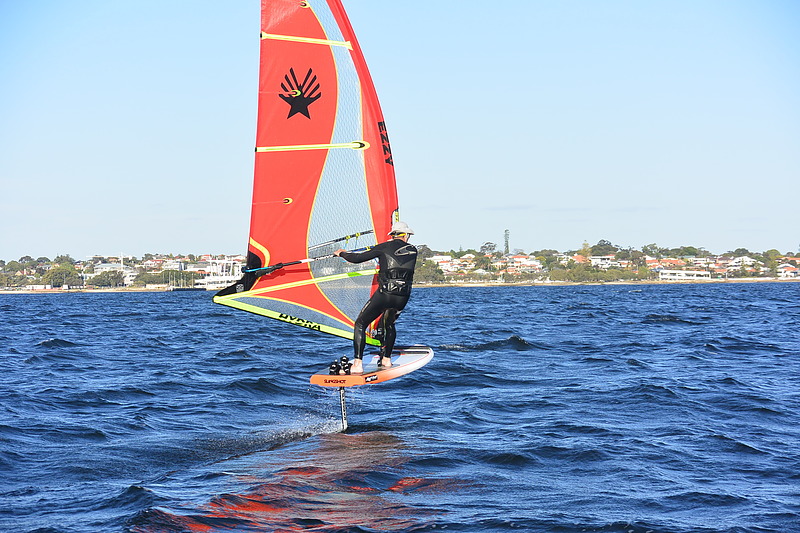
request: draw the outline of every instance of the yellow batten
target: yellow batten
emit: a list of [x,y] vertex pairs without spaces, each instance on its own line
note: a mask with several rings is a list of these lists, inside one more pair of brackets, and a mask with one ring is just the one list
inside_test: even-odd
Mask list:
[[319,150],[328,149],[347,148],[357,150],[366,150],[370,145],[365,141],[354,141],[349,143],[327,144],[301,145],[288,145],[280,146],[256,147],[255,152],[262,152],[287,151],[310,150]]
[[337,41],[321,39],[296,36],[273,34],[262,32],[261,35],[261,40],[276,40],[314,44],[318,44],[332,46],[340,46],[352,50],[352,45],[350,41]]
[[344,273],[318,278],[314,278],[275,286],[267,287],[260,289],[252,290],[240,293],[236,293],[224,296],[216,297],[215,300],[219,302],[244,296],[256,296],[267,293],[285,289],[314,284],[318,284],[328,281],[333,281],[352,277],[369,276],[376,274],[379,271],[376,269],[364,270]]

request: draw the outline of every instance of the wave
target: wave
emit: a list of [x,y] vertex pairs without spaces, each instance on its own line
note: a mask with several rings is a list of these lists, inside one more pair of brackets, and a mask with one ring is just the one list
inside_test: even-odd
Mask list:
[[443,350],[472,352],[491,351],[495,351],[507,349],[517,350],[515,351],[545,350],[549,349],[548,347],[537,343],[532,343],[517,335],[513,335],[505,339],[476,344],[449,344],[438,346]]
[[479,457],[482,462],[497,466],[508,468],[515,468],[523,466],[528,466],[541,462],[530,453],[524,453],[513,451],[499,451],[481,454]]
[[[195,522],[189,517],[182,516],[178,514],[157,508],[150,508],[139,513],[127,522],[128,530],[132,533],[159,533],[195,531],[213,531],[211,523],[206,522],[202,525]],[[231,526],[225,529],[232,530]]]
[[587,363],[593,363],[600,364],[613,363],[617,360],[609,357],[591,356],[581,357],[581,361]]
[[292,387],[282,384],[277,383],[261,376],[260,378],[247,378],[237,379],[225,385],[223,389],[245,391],[250,393],[267,394],[287,393],[292,391]]
[[643,402],[664,406],[673,405],[680,405],[683,395],[672,388],[670,386],[652,383],[641,383],[639,384],[621,387],[609,391],[610,394],[619,401],[631,402],[633,405]]
[[681,493],[667,496],[665,498],[673,503],[677,502],[683,505],[691,504],[691,505],[714,506],[730,506],[742,504],[748,501],[746,497],[729,494],[694,491],[689,491]]
[[731,453],[741,453],[757,455],[771,455],[771,453],[760,449],[753,445],[744,442],[738,439],[722,434],[713,434],[708,436],[709,439],[715,442],[715,446],[723,449]]
[[38,347],[49,348],[63,348],[76,347],[80,345],[64,339],[56,338],[52,338],[40,342],[34,345]]
[[212,464],[228,461],[234,458],[255,453],[274,450],[295,442],[303,441],[315,436],[341,432],[341,419],[337,417],[312,419],[308,418],[305,423],[267,430],[253,434],[243,434],[231,437],[213,437],[197,439],[194,451],[197,455],[205,456],[212,460]]
[[218,352],[214,354],[214,358],[233,359],[240,359],[238,360],[246,359],[250,359],[253,357],[247,349],[239,349],[225,352]]
[[49,429],[41,433],[42,437],[46,440],[48,439],[57,442],[63,441],[67,439],[71,440],[75,439],[87,441],[105,441],[109,440],[108,435],[102,429],[85,426],[63,426],[61,427]]
[[74,407],[84,407],[93,406],[100,407],[111,404],[116,405],[127,403],[141,402],[142,400],[157,397],[157,393],[132,385],[126,385],[116,388],[105,388],[94,390],[90,390],[74,393],[69,401],[70,405]]
[[[467,533],[480,533],[490,531],[524,531],[547,532],[582,532],[617,533],[718,533],[718,530],[700,530],[689,528],[681,528],[658,526],[644,521],[626,522],[621,521],[611,522],[578,521],[561,518],[524,518],[519,516],[506,518],[484,518],[472,521],[455,521],[445,520],[431,526],[414,529],[414,533],[438,530],[442,529]],[[580,502],[574,502],[577,507]]]
[[115,511],[131,509],[138,510],[144,507],[151,507],[164,499],[158,497],[154,491],[140,485],[131,485],[120,493],[109,498],[100,505],[99,509],[107,509]]
[[775,344],[727,336],[714,340],[710,341],[704,344],[706,350],[713,353],[725,353],[746,355],[753,354],[766,354],[778,356],[785,356],[786,354],[784,349]]
[[609,460],[613,457],[609,452],[599,448],[584,448],[578,447],[574,448],[565,446],[551,445],[545,445],[532,448],[529,452],[534,456],[542,460],[551,461],[555,460],[578,464],[585,463],[594,463]]
[[677,325],[702,325],[702,322],[684,319],[674,315],[666,314],[648,314],[642,321],[643,324]]

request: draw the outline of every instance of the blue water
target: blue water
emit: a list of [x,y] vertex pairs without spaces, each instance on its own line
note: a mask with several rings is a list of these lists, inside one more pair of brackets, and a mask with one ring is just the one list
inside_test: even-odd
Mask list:
[[398,326],[400,342],[430,344],[437,352],[431,364],[393,382],[353,389],[348,394],[350,429],[341,433],[337,390],[310,386],[308,376],[350,349],[347,342],[212,304],[206,293],[0,295],[0,530],[12,532],[101,532],[400,531],[502,531],[660,533],[800,531],[800,283],[461,288],[417,288]]

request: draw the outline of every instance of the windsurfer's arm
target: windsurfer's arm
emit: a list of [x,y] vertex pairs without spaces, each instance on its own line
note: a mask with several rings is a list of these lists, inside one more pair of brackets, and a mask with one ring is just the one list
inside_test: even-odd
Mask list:
[[378,258],[381,253],[377,246],[369,249],[363,252],[351,252],[341,249],[335,251],[334,255],[338,256],[352,263],[361,263],[369,260]]

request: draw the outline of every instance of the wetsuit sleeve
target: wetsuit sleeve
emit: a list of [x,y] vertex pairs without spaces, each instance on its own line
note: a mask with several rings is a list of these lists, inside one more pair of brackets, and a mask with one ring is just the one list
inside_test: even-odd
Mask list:
[[363,252],[350,252],[346,251],[341,253],[340,256],[347,261],[353,263],[362,263],[369,260],[379,258],[382,252],[381,243]]

